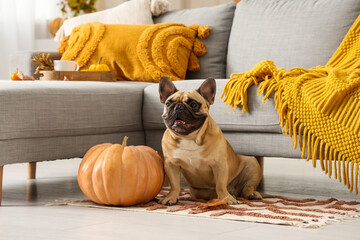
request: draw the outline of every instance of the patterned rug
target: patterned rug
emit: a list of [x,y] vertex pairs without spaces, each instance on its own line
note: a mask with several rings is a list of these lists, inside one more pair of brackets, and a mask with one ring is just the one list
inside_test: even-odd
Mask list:
[[262,200],[247,200],[239,197],[241,204],[237,205],[227,205],[225,201],[217,200],[205,201],[191,198],[188,190],[182,189],[179,201],[175,206],[165,206],[157,203],[157,199],[160,199],[167,195],[169,188],[163,188],[154,201],[145,204],[128,207],[120,207],[100,205],[88,200],[64,200],[49,204],[49,206],[72,206],[102,208],[118,210],[131,211],[151,212],[165,214],[181,215],[241,221],[274,224],[295,226],[307,228],[318,228],[325,225],[344,220],[360,217],[360,202],[356,201],[343,201],[332,198],[326,200],[306,199],[298,199],[269,195],[264,195]]

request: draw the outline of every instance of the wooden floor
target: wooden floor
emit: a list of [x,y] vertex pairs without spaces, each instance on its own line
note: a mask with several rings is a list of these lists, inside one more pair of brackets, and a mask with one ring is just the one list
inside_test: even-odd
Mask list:
[[[3,200],[0,209],[0,240],[33,239],[60,240],[83,239],[89,240],[120,239],[215,239],[273,239],[300,240],[360,239],[360,219],[350,220],[333,224],[317,229],[303,229],[294,227],[265,224],[229,221],[167,215],[143,213],[63,206],[63,207],[45,206],[49,203],[66,198],[80,199],[85,198],[78,187],[76,177],[80,159],[67,160],[38,163],[37,168],[37,180],[26,180],[26,164],[17,164],[4,167],[3,192]],[[265,177],[263,193],[273,194],[301,198],[309,197],[323,199],[334,197],[339,199],[360,201],[360,197],[348,192],[347,188],[336,180],[330,179],[319,169],[314,169],[309,162],[304,160],[265,158]]]

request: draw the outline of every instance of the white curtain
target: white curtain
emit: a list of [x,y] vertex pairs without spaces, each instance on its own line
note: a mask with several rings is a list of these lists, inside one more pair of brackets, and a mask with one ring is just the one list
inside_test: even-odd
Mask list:
[[10,56],[18,51],[30,50],[34,50],[35,40],[35,0],[0,0],[0,80],[9,79],[10,75]]
[[[52,44],[46,43],[46,46],[41,46],[44,42],[39,40],[47,40],[52,41],[52,37],[48,29],[48,23],[53,19],[57,17],[62,17],[59,5],[60,0],[0,0],[0,80],[9,79],[10,73],[15,71],[15,69],[10,69],[10,56],[20,51],[35,51],[52,48],[48,51],[56,51],[56,47],[54,50]],[[28,59],[24,59],[24,61],[29,61]]]

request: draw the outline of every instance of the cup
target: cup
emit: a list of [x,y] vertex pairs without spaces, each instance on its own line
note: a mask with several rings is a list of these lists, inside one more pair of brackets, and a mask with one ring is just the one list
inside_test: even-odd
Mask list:
[[57,71],[78,71],[79,69],[79,64],[75,62],[77,61],[65,60],[54,60],[54,70]]

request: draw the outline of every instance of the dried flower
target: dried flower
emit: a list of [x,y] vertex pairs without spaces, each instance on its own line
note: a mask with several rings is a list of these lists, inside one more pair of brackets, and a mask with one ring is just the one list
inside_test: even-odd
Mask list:
[[87,13],[96,12],[96,8],[94,6],[96,2],[96,0],[63,0],[58,4],[61,8],[63,15],[66,15],[68,12],[69,9],[71,14],[72,12],[72,16],[75,17],[80,13]]

